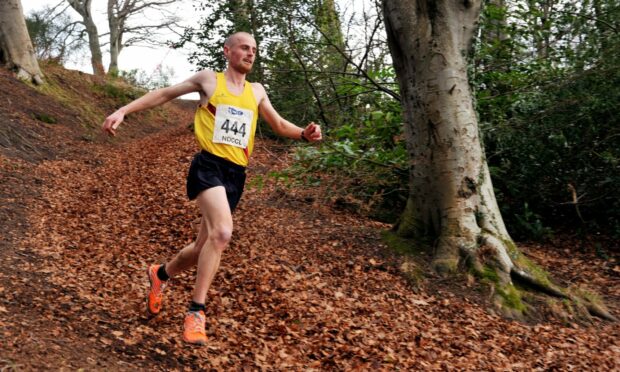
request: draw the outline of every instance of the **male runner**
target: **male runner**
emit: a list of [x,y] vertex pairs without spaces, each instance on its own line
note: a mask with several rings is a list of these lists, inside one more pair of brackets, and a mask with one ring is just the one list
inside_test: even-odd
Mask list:
[[229,64],[223,73],[206,70],[200,71],[185,81],[175,85],[153,91],[117,110],[104,121],[102,130],[113,136],[126,114],[155,107],[187,93],[196,92],[200,93],[200,103],[194,119],[195,135],[201,150],[192,161],[187,179],[187,194],[190,200],[196,200],[202,215],[199,231],[195,242],[185,247],[169,262],[159,265],[151,265],[147,271],[150,286],[147,301],[147,311],[152,317],[161,311],[162,293],[168,279],[197,264],[197,275],[191,303],[184,322],[183,340],[193,344],[205,344],[207,340],[205,332],[205,301],[208,290],[219,266],[222,253],[230,241],[233,229],[232,214],[241,196],[244,187],[246,167],[253,149],[255,132],[258,114],[281,136],[313,142],[321,140],[321,128],[312,122],[303,129],[282,118],[272,106],[264,88],[260,83],[250,83],[245,80],[253,65],[257,50],[255,39],[249,33],[239,32],[227,37],[222,50]]

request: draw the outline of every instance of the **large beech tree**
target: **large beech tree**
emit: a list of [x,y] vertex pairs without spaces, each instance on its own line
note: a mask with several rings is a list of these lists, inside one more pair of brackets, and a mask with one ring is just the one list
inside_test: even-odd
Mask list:
[[38,64],[27,29],[20,0],[2,0],[0,3],[0,63],[15,71],[18,77],[24,80],[30,80],[37,84],[43,84],[43,75]]
[[495,301],[498,306],[516,316],[526,309],[512,280],[520,280],[551,295],[578,300],[594,314],[612,318],[605,310],[554,285],[544,273],[520,254],[507,231],[497,204],[479,133],[477,119],[467,73],[468,60],[482,5],[482,0],[382,0],[388,41],[400,87],[406,140],[410,161],[410,184],[407,206],[396,228],[399,235],[420,241],[433,242],[434,252],[433,265],[439,273],[455,272],[462,262],[482,275],[493,278],[496,283]]

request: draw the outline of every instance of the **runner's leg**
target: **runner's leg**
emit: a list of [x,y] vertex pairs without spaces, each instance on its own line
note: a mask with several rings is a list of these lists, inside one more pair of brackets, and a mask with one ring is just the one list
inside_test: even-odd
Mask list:
[[167,274],[172,277],[196,265],[200,254],[200,252],[206,243],[208,235],[208,232],[205,219],[202,216],[198,229],[196,240],[183,248],[170,262],[166,263],[165,269]]
[[208,290],[219,266],[222,253],[228,244],[232,236],[233,226],[232,216],[224,187],[218,186],[202,191],[196,199],[202,214],[206,227],[207,235],[206,242],[198,257],[196,282],[191,300],[198,304],[204,304]]

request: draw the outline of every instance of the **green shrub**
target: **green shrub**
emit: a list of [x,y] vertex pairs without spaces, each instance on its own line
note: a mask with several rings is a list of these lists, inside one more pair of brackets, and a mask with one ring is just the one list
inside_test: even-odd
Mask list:
[[392,222],[398,218],[406,202],[408,178],[407,165],[407,155],[403,138],[399,103],[392,100],[378,101],[383,107],[370,111],[361,113],[358,119],[327,131],[324,135],[325,139],[323,143],[317,146],[302,146],[297,149],[295,155],[295,164],[286,171],[295,175],[294,179],[308,187],[321,188],[323,196],[332,200],[335,204],[361,213],[370,215],[380,220]]
[[[617,111],[620,100],[620,68],[612,61],[602,61],[586,70],[573,70],[546,76],[539,89],[521,93],[510,98],[510,107],[505,106],[507,98],[501,103],[495,102],[488,107],[482,106],[481,115],[489,164],[504,217],[518,237],[539,238],[548,234],[542,224],[558,226],[585,226],[591,229],[600,228],[620,234],[617,230],[620,218],[620,122]],[[507,110],[501,115],[496,115],[498,107]]]

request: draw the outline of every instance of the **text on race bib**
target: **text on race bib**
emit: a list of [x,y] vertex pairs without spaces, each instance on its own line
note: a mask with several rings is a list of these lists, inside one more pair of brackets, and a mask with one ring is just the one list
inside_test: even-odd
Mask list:
[[250,110],[228,105],[221,104],[216,107],[215,124],[213,138],[213,143],[219,143],[226,144],[241,148],[246,148],[248,144],[254,112]]

